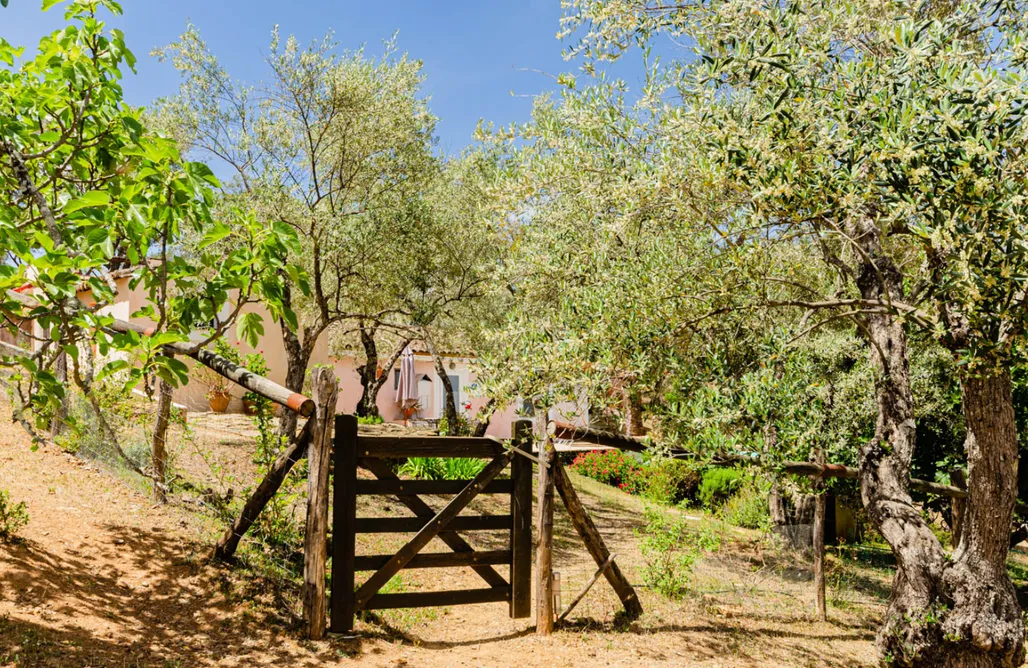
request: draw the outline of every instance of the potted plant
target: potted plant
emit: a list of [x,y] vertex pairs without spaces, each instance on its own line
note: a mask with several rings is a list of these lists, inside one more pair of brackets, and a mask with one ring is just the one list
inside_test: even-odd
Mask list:
[[[208,387],[205,396],[212,411],[216,413],[225,413],[231,401],[231,391],[232,381],[203,365],[197,364],[193,368],[194,376]],[[215,352],[220,356],[236,364],[240,362],[239,353],[222,339],[218,339],[214,345]]]

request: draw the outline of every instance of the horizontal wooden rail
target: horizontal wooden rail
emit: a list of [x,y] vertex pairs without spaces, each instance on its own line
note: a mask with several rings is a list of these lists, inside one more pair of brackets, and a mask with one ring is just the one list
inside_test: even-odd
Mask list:
[[389,436],[361,436],[358,440],[358,457],[387,458],[431,457],[455,458],[459,457],[476,458],[492,458],[502,455],[506,451],[501,441],[486,437],[435,437]]
[[[170,353],[187,356],[210,368],[219,374],[247,389],[287,408],[305,417],[309,417],[314,413],[315,405],[311,399],[256,374],[208,350],[180,342],[174,342],[164,346]],[[148,337],[157,333],[156,328],[143,326],[115,318],[108,328],[115,333],[124,334],[132,333]],[[39,302],[28,295],[9,290],[7,295],[29,308],[39,308]]]
[[[403,569],[415,569],[507,564],[511,563],[512,555],[511,550],[492,550],[494,551],[435,553],[417,554]],[[386,564],[393,555],[375,555],[371,556],[355,556],[355,571],[361,571],[378,570]]]
[[508,586],[478,589],[447,591],[405,593],[395,594],[377,594],[371,597],[366,604],[360,607],[365,610],[461,605],[509,601],[512,589]]
[[[427,495],[438,495],[459,494],[471,481],[469,480],[358,480],[356,484],[356,495],[395,495],[404,494]],[[489,483],[480,493],[485,494],[508,494],[514,489],[510,479],[499,479]]]
[[[358,518],[355,524],[357,533],[413,533],[421,531],[433,518]],[[449,531],[471,531],[510,530],[512,523],[512,518],[508,515],[487,515],[483,516],[458,516],[445,525],[445,529]]]
[[[558,438],[567,439],[622,450],[638,452],[645,451],[647,447],[645,439],[591,429],[554,421],[549,426],[551,433]],[[782,461],[771,465],[785,473],[823,479],[832,478],[859,479],[858,469],[838,464],[819,464],[814,462]],[[910,489],[960,499],[967,498],[968,491],[957,487],[914,478],[910,478]],[[741,463],[748,464],[761,464],[760,458],[755,455],[730,454],[713,459],[713,463],[729,465]],[[670,454],[676,458],[687,458],[696,457],[695,453],[682,450],[671,450]]]

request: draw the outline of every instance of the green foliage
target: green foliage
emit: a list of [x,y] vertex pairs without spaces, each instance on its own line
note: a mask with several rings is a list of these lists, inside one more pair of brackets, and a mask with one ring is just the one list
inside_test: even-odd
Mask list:
[[654,458],[648,463],[643,471],[643,475],[645,479],[645,488],[643,495],[650,500],[664,505],[673,506],[683,502],[689,502],[696,501],[701,478],[701,473],[693,463],[669,458]]
[[770,511],[768,501],[768,493],[752,478],[748,478],[738,487],[737,491],[728,498],[720,508],[719,513],[720,518],[729,524],[750,529],[770,530]]
[[[16,335],[14,323],[30,318],[48,335],[33,358],[1,358],[0,363],[15,369],[10,378],[16,414],[25,426],[41,427],[66,395],[68,387],[53,371],[61,352],[69,359],[69,379],[88,399],[92,383],[116,374],[128,390],[145,379],[154,375],[176,386],[189,381],[185,363],[162,354],[166,343],[190,341],[189,333],[216,319],[231,295],[236,307],[259,298],[276,318],[291,316],[281,299],[284,276],[300,271],[286,263],[286,254],[299,242],[295,230],[284,225],[259,225],[247,211],[229,207],[214,216],[216,179],[206,164],[185,160],[175,142],[149,128],[141,110],[124,103],[120,80],[136,62],[120,30],[107,27],[103,14],[120,15],[121,7],[111,0],[67,2],[64,18],[70,24],[41,39],[33,56],[0,39],[0,91],[0,191],[6,194],[0,209],[0,245],[8,255],[0,270],[0,308],[6,328]],[[108,272],[131,266],[130,287],[142,286],[149,303],[134,315],[152,318],[158,331],[152,336],[110,332],[110,317],[102,314],[115,301],[115,285]],[[217,234],[224,252],[197,252],[187,257],[177,252],[179,242],[188,233],[202,240]],[[16,288],[40,304],[30,307],[10,296]],[[238,308],[218,328],[228,327]],[[87,290],[84,302],[75,299]]]
[[398,469],[399,474],[413,479],[434,480],[472,480],[487,465],[488,461],[475,458],[447,458],[425,457],[408,458]]
[[363,425],[376,425],[384,423],[384,418],[380,415],[372,415],[370,416],[358,416],[357,418],[358,424]]
[[462,413],[458,411],[457,420],[457,426],[451,427],[445,415],[439,419],[437,426],[437,431],[440,436],[468,436],[471,432],[471,428],[467,419]]
[[741,487],[744,477],[740,471],[732,468],[711,468],[704,472],[698,491],[698,499],[703,506],[711,510],[716,510],[720,507]]
[[442,478],[449,480],[471,480],[481,472],[489,462],[487,460],[474,458],[444,458],[442,462]]
[[429,457],[410,457],[398,469],[399,474],[413,479],[430,480],[442,479],[443,474],[442,471],[443,461],[441,458]]
[[642,470],[638,463],[630,456],[619,450],[580,452],[573,461],[569,469],[573,472],[615,487],[631,494],[636,494],[642,492],[646,488]]
[[647,585],[669,599],[681,599],[687,592],[691,581],[693,566],[703,554],[719,549],[721,541],[720,535],[713,526],[706,526],[691,530],[684,517],[676,513],[648,507],[644,511],[645,525],[640,533],[640,546],[645,562],[643,576]]
[[7,542],[15,540],[17,532],[27,524],[29,520],[26,503],[22,502],[13,503],[8,492],[0,489],[0,541]]

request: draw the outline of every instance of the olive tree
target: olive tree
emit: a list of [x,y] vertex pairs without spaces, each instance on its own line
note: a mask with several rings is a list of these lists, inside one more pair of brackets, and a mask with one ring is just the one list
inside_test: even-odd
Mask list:
[[[363,50],[339,52],[331,36],[304,48],[293,38],[281,41],[275,29],[266,60],[270,82],[252,86],[234,81],[206,45],[191,25],[179,40],[155,53],[170,60],[183,77],[179,95],[158,101],[156,114],[197,152],[223,162],[235,175],[224,192],[241,197],[257,210],[259,219],[284,221],[300,237],[301,249],[289,257],[305,270],[307,278],[291,274],[281,297],[298,315],[297,320],[280,320],[287,357],[286,386],[299,392],[316,345],[327,330],[343,322],[373,322],[386,318],[389,310],[362,310],[346,297],[367,290],[359,264],[366,247],[357,238],[368,232],[369,220],[389,220],[386,209],[397,202],[396,192],[415,192],[424,177],[438,168],[432,150],[434,121],[420,92],[423,77],[420,62],[398,54],[390,41],[380,59],[367,56]],[[387,231],[371,229],[372,241],[388,247]],[[284,435],[295,431],[295,417],[287,415],[282,425]]]
[[[608,59],[662,31],[696,40],[698,58],[674,63],[663,73],[682,96],[680,105],[664,98],[652,103],[664,140],[708,156],[713,171],[749,194],[732,222],[761,232],[748,238],[753,243],[803,237],[839,279],[829,295],[802,285],[768,291],[766,303],[844,314],[861,327],[876,370],[877,421],[875,435],[860,448],[860,483],[865,508],[897,557],[898,569],[888,613],[878,640],[882,655],[898,665],[1017,665],[1023,657],[1024,625],[1005,566],[1016,487],[1017,445],[1009,370],[1025,334],[1025,155],[1024,7],[1015,2],[782,4],[758,1],[668,5],[639,0],[617,4],[586,0],[569,3],[566,28],[586,34],[573,50],[592,59]],[[909,331],[926,331],[951,351],[958,368],[965,422],[970,498],[965,530],[954,554],[947,554],[911,500],[908,487],[917,430],[909,367]]]

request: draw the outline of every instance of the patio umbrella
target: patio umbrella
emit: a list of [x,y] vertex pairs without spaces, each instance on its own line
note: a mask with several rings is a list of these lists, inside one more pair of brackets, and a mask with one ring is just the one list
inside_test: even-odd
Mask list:
[[418,403],[418,390],[413,351],[408,344],[401,356],[399,380],[397,386],[395,400],[405,413]]

